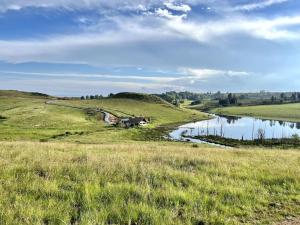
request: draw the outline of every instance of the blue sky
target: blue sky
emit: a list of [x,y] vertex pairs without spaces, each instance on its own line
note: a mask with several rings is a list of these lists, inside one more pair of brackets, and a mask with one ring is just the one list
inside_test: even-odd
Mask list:
[[50,94],[67,96],[89,94],[107,94],[111,92],[130,91],[156,93],[173,90],[202,92],[211,91],[225,91],[240,92],[265,90],[274,91],[300,91],[300,1],[296,0],[134,0],[127,1],[115,0],[46,0],[0,0],[0,89],[14,89],[45,92]]

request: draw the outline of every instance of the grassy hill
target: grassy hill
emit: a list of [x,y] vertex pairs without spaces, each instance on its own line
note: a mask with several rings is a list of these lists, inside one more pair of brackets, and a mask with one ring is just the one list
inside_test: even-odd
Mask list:
[[0,210],[0,224],[89,224],[93,225],[100,224],[215,224],[221,225],[254,224],[267,224],[300,214],[300,169],[299,165],[300,151],[248,150],[239,149],[235,150],[219,149],[201,145],[197,149],[195,145],[175,143],[139,143],[85,145],[58,143],[1,142],[0,149]]
[[300,122],[300,106],[299,102],[294,104],[270,105],[257,106],[239,107],[234,107],[218,108],[211,111],[218,114],[227,115],[248,116],[266,119],[270,119],[295,122]]
[[24,92],[13,90],[0,90],[0,96],[11,97],[16,97],[33,98],[52,98],[52,97],[46,94],[41,93],[37,92]]
[[16,93],[9,93],[9,95],[4,95],[2,91],[0,98],[0,115],[6,118],[0,122],[0,140],[30,140],[34,139],[37,140],[66,132],[67,131],[88,131],[95,128],[96,126],[93,120],[87,119],[85,113],[79,110],[54,106],[44,104],[49,98],[39,97],[34,97],[30,94]]
[[123,99],[129,99],[142,101],[146,102],[157,103],[164,104],[172,106],[171,104],[162,99],[157,96],[153,95],[140,93],[122,92],[123,93],[119,93],[112,96],[112,98]]
[[[189,110],[179,109],[163,101],[158,101],[157,96],[152,100],[151,95],[146,102],[142,99],[138,100],[122,96],[122,98],[110,98],[99,100],[52,100],[53,98],[40,95],[37,96],[31,93],[18,92],[12,91],[2,91],[0,97],[0,116],[4,118],[0,120],[0,140],[59,140],[80,141],[96,143],[108,141],[128,141],[134,139],[145,139],[151,134],[152,130],[160,126],[166,126],[170,124],[179,123],[205,118],[205,115],[199,112]],[[99,118],[87,115],[84,109],[88,108],[102,108],[119,116],[138,115],[143,115],[152,119],[151,125],[144,129],[140,128],[136,129],[125,130],[120,128],[107,127]]]
[[171,104],[160,101],[155,100],[151,101],[138,100],[130,98],[119,98],[115,97],[113,98],[109,98],[97,100],[61,100],[56,102],[57,104],[64,105],[80,107],[88,108],[93,107],[100,108],[110,112],[118,116],[139,116],[141,115],[152,118],[153,125],[158,125],[175,123],[179,123],[188,121],[192,121],[196,119],[205,119],[205,114],[192,110],[184,109],[175,107]]

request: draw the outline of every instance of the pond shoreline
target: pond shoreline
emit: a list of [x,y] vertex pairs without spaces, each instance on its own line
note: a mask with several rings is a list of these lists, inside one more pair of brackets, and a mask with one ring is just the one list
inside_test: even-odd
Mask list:
[[298,139],[287,138],[285,139],[266,139],[262,141],[257,139],[253,140],[239,140],[227,138],[225,138],[218,136],[197,136],[193,137],[187,136],[184,138],[189,138],[203,141],[203,142],[220,145],[228,147],[245,147],[249,146],[250,147],[255,146],[259,147],[278,148],[300,148],[300,140]]
[[208,114],[211,118],[207,120],[184,124],[169,132],[169,139],[185,142],[198,143],[203,143],[221,146],[222,147],[255,146],[270,147],[300,147],[300,123],[286,122],[282,121],[258,119],[253,117],[228,116],[213,114]]

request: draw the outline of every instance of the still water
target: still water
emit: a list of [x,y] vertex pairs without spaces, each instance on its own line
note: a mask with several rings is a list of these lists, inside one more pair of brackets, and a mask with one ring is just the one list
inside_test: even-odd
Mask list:
[[[181,126],[177,129],[173,131],[169,134],[170,138],[174,140],[186,140],[182,136],[184,135],[194,137],[192,136],[215,135],[222,136],[225,138],[229,138],[241,140],[250,140],[257,139],[259,135],[263,135],[265,139],[280,138],[290,138],[296,134],[300,136],[300,123],[287,122],[271,120],[266,120],[258,119],[250,117],[246,117],[220,116],[214,115],[214,118],[209,120],[186,124]],[[200,142],[193,139],[190,139],[191,141]]]

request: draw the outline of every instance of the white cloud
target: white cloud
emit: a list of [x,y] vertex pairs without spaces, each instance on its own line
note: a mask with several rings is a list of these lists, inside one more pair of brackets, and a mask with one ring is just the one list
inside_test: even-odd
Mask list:
[[185,74],[191,76],[196,79],[203,79],[214,78],[220,76],[234,77],[241,76],[248,76],[252,73],[240,71],[235,71],[227,70],[229,71],[221,70],[205,69],[199,68],[201,69],[189,68],[181,68],[180,71]]
[[[200,50],[214,47],[227,41],[233,36],[242,35],[242,39],[237,42],[242,43],[244,37],[255,41],[259,39],[277,41],[296,41],[300,40],[299,30],[293,30],[291,26],[300,25],[300,16],[282,16],[274,18],[250,17],[233,15],[229,18],[220,18],[216,19],[208,18],[203,19],[186,18],[186,14],[181,15],[165,8],[158,8],[146,16],[111,16],[109,21],[103,28],[100,23],[94,26],[98,22],[94,21],[93,26],[88,26],[86,30],[76,35],[50,35],[44,38],[40,36],[36,39],[12,40],[0,41],[0,60],[12,62],[26,62],[30,61],[45,62],[85,63],[90,65],[139,66],[148,65],[152,67],[157,66],[162,68],[166,65],[168,69],[176,67],[211,67],[208,59],[201,60],[205,54],[211,55],[208,51],[203,53],[194,49]],[[134,1],[136,7],[142,9],[141,5],[145,6],[150,3],[146,1]],[[77,4],[67,1],[47,1],[48,4],[60,3]],[[105,1],[87,1],[83,4],[89,5]],[[226,56],[216,56],[227,62]],[[16,3],[28,2],[26,1],[10,0]],[[86,18],[80,18],[82,23],[87,22]],[[27,1],[39,4],[41,1]],[[198,56],[200,65],[195,61]],[[181,47],[181,53],[175,52]],[[115,4],[115,1],[106,4]],[[110,22],[114,25],[108,26]],[[207,62],[201,65],[202,61]]]
[[164,3],[165,6],[170,9],[176,11],[188,12],[191,11],[191,7],[189,5],[185,4],[175,4],[172,2],[168,2]]
[[80,78],[76,79],[76,78],[71,79],[67,78],[59,79],[61,78],[48,78],[46,79],[41,76],[36,78],[19,79],[13,78],[0,83],[0,89],[16,89],[20,90],[33,91],[44,92],[55,95],[60,95],[64,96],[68,95],[72,96],[90,94],[108,94],[112,92],[122,92],[124,91],[150,93],[159,93],[172,90],[183,90],[185,87],[177,85],[162,83],[150,83],[138,82],[118,81],[114,80],[110,81],[106,80],[85,80]]
[[182,20],[183,19],[187,17],[187,15],[186,14],[178,15],[173,15],[169,10],[165,9],[163,9],[159,8],[155,10],[156,15],[160,17],[166,18],[171,20],[181,22]]
[[227,19],[214,21],[200,22],[188,22],[180,20],[169,20],[166,24],[170,29],[183,36],[202,42],[209,42],[213,40],[217,37],[235,34],[245,34],[257,38],[269,40],[285,40],[300,39],[300,35],[299,31],[289,30],[290,26],[300,25],[300,16],[294,16],[292,17],[279,17],[274,19],[254,18],[250,18],[238,17]]
[[216,39],[220,37],[224,38],[229,35],[240,34],[260,39],[271,40],[300,40],[300,35],[299,31],[289,30],[290,26],[300,25],[300,16],[288,17],[279,17],[274,19],[252,18],[235,18],[213,21],[201,21],[195,22],[184,20],[177,16],[172,15],[168,10],[159,9],[157,13],[163,17],[152,16],[125,18],[118,18],[114,22],[118,24],[118,28],[113,30],[107,30],[103,33],[99,33],[99,27],[77,35],[64,35],[52,36],[42,39],[34,39],[18,41],[14,40],[0,41],[0,60],[15,62],[37,61],[40,62],[65,62],[95,64],[110,61],[116,64],[121,63],[119,59],[129,65],[140,66],[135,63],[144,57],[146,59],[153,58],[151,51],[146,48],[147,44],[159,44],[163,42],[191,40],[212,45],[214,44]]
[[7,74],[22,75],[26,75],[40,77],[62,78],[64,79],[69,78],[67,79],[74,78],[80,78],[84,79],[89,78],[117,80],[130,80],[147,81],[155,83],[166,83],[183,79],[186,77],[178,77],[172,76],[174,77],[153,76],[147,76],[127,75],[121,75],[101,74],[95,74],[79,73],[81,74],[75,73],[43,73],[29,72],[9,71],[0,71],[0,74]]
[[77,20],[79,23],[86,24],[90,21],[89,20],[87,17],[79,17]]
[[275,4],[280,4],[288,1],[290,0],[262,0],[264,1],[242,5],[237,6],[233,8],[233,10],[238,11],[249,11],[259,9],[265,8],[271,6]]
[[161,4],[161,0],[132,0],[128,1],[112,0],[75,0],[77,1],[71,0],[48,0],[46,1],[42,0],[1,0],[0,7],[0,12],[3,12],[17,8],[20,9],[28,7],[56,8],[75,9],[92,9],[96,10],[102,8],[102,9],[119,10],[125,9],[126,10],[130,9],[134,10],[138,10],[145,9],[153,5],[157,5]]
[[12,5],[8,5],[7,8],[9,10],[13,10],[17,11],[21,9],[21,6],[13,4]]
[[61,8],[68,9],[72,10],[83,9],[103,10],[108,9],[108,11],[129,10],[135,10],[146,11],[152,8],[161,8],[164,6],[171,10],[178,11],[186,13],[192,10],[192,6],[202,4],[208,9],[214,8],[215,9],[230,8],[234,11],[248,11],[268,7],[277,4],[283,3],[290,0],[262,0],[258,2],[243,5],[233,6],[229,5],[230,1],[220,0],[181,0],[183,1],[175,0],[132,0],[128,1],[116,0],[72,0],[46,0],[48,1],[40,0],[1,0],[0,7],[0,12],[4,12],[8,10],[19,10],[23,8],[30,7],[55,8]]

